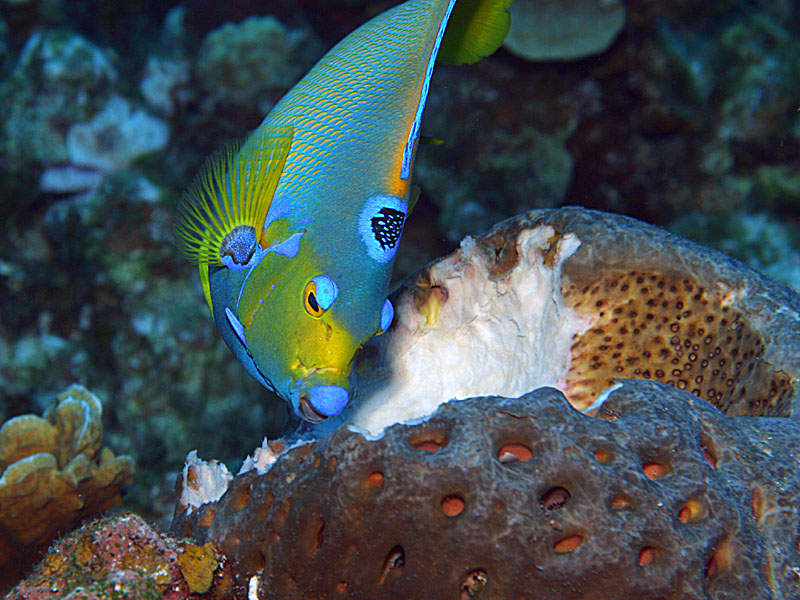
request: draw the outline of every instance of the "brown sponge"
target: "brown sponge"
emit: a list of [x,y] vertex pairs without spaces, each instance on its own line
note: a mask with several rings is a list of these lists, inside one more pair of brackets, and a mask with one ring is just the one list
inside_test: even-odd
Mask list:
[[479,398],[443,404],[433,416],[417,425],[393,425],[379,439],[369,440],[345,425],[327,438],[288,450],[263,476],[252,470],[235,478],[223,498],[189,514],[177,512],[174,532],[217,543],[231,561],[239,598],[337,598],[632,599],[800,598],[797,498],[800,494],[800,424],[789,418],[728,418],[701,398],[657,382],[623,380],[593,419],[574,410],[559,391],[544,387],[519,399]]

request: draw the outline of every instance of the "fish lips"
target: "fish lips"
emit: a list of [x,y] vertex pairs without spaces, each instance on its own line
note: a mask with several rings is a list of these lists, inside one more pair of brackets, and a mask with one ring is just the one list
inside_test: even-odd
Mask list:
[[[295,413],[304,420],[314,423],[320,423],[329,417],[339,415],[349,401],[349,384],[346,378],[340,376],[333,378],[328,377],[314,378],[293,385],[290,392],[291,402]],[[336,381],[343,378],[345,381]]]

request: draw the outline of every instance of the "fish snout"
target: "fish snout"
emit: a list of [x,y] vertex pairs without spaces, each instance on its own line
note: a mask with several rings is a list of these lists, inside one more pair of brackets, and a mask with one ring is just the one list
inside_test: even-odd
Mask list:
[[349,399],[349,391],[344,387],[332,385],[319,385],[306,388],[298,395],[297,414],[311,423],[319,423],[331,416],[338,415],[346,405]]

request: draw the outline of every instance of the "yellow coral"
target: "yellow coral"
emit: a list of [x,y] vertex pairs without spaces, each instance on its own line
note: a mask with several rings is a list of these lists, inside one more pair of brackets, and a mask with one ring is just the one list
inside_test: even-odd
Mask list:
[[183,552],[178,555],[178,562],[181,572],[184,577],[191,592],[201,594],[205,593],[212,587],[214,575],[219,565],[214,550],[214,546],[210,541],[202,546],[187,543],[183,548]]
[[8,420],[0,429],[0,574],[0,589],[14,582],[21,574],[47,547],[55,536],[73,528],[84,518],[120,504],[120,490],[132,480],[133,460],[126,456],[115,457],[109,448],[100,448],[102,437],[102,406],[98,398],[81,386],[72,384],[43,416],[23,415]]

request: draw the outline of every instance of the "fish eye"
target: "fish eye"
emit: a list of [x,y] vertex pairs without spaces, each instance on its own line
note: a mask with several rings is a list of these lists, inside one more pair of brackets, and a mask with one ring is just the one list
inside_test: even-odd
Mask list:
[[317,275],[310,280],[306,285],[303,293],[304,305],[307,312],[313,317],[320,317],[328,310],[338,296],[338,288],[335,282],[327,275]]
[[320,307],[316,297],[316,287],[313,281],[308,283],[304,292],[304,302],[305,308],[309,315],[316,317],[320,317],[325,311]]

